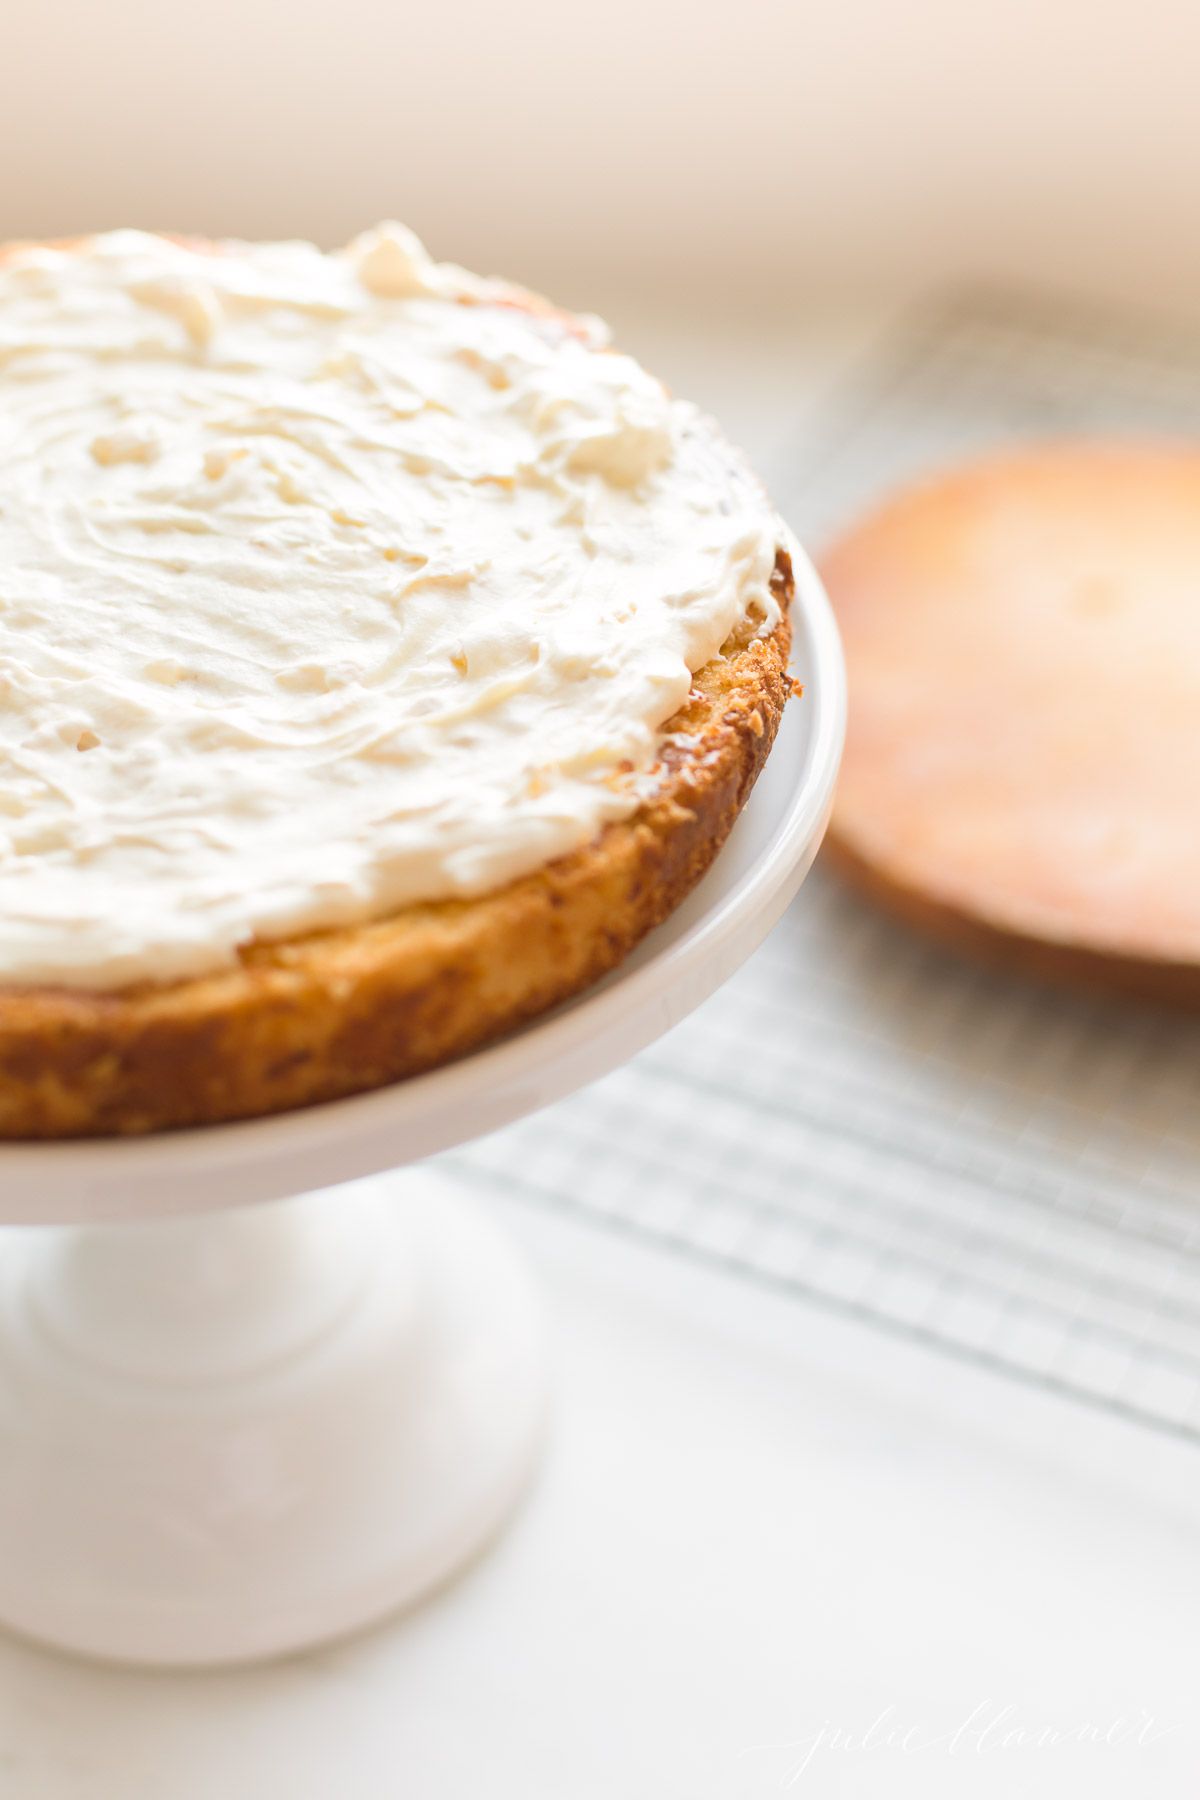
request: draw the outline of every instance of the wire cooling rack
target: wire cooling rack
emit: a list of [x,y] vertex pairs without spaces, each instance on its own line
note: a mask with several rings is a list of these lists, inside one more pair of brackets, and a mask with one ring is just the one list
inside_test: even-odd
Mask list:
[[[712,1001],[656,1046],[589,1090],[449,1158],[461,1177],[583,1212],[869,1323],[1200,1443],[1200,1024],[1128,1005],[1055,994],[955,962],[850,897],[818,866],[790,912],[754,958]],[[774,482],[802,536],[814,541],[899,479],[997,442],[1111,428],[1200,434],[1200,345],[994,295],[964,295],[923,310],[859,382],[837,428],[800,448]]]

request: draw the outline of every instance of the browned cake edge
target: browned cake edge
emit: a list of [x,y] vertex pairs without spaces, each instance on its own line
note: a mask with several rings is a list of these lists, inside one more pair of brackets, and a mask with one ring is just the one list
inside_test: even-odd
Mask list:
[[838,822],[836,808],[821,850],[822,867],[828,867],[902,923],[918,931],[943,948],[1002,973],[1009,973],[1068,989],[1090,993],[1104,992],[1189,1011],[1200,1009],[1200,966],[1193,963],[1124,955],[1075,942],[1034,936],[961,908],[916,887],[859,851],[850,833]]
[[[631,820],[607,826],[592,843],[495,892],[474,900],[413,906],[373,923],[245,948],[238,967],[211,976],[111,993],[0,988],[0,1138],[21,1139],[127,1134],[219,1122],[293,1109],[381,1086],[437,1066],[486,1044],[593,983],[613,967],[680,903],[712,863],[748,796],[771,748],[791,685],[786,667],[791,627],[786,613],[770,637],[730,646],[696,675],[688,702],[664,727],[661,785]],[[781,548],[772,585],[786,609],[794,593],[790,560]]]

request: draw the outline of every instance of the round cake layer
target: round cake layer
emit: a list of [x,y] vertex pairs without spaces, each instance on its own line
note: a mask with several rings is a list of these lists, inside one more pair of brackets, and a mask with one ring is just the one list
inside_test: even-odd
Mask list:
[[109,992],[236,969],[247,947],[390,916],[406,907],[488,894],[584,846],[652,801],[661,778],[662,730],[730,636],[767,637],[781,618],[771,579],[785,534],[758,486],[708,422],[606,343],[598,323],[566,317],[517,290],[432,263],[408,232],[385,226],[334,256],[302,244],[197,246],[125,231],[63,247],[12,246],[0,267],[0,984]]
[[1189,444],[1054,443],[1001,454],[901,493],[832,546],[821,565],[845,644],[850,691],[849,730],[829,840],[833,856],[893,909],[958,946],[1047,975],[1072,977],[1173,1000],[1200,1001],[1200,843],[1196,830],[1200,701],[1200,454]]
[[373,923],[247,947],[234,969],[166,985],[150,984],[120,994],[0,989],[0,1139],[124,1134],[243,1118],[337,1098],[419,1073],[494,1039],[582,989],[611,969],[687,895],[718,853],[768,756],[791,686],[786,668],[792,579],[787,553],[781,553],[772,585],[783,617],[769,637],[747,639],[745,631],[696,675],[687,700],[662,733],[653,794],[630,819],[607,825],[594,841],[487,896],[412,906]]

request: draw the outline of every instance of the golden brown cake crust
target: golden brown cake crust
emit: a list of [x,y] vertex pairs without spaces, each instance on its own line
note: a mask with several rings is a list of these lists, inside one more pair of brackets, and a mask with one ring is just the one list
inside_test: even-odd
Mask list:
[[[480,900],[415,906],[363,926],[248,947],[236,969],[203,978],[110,994],[42,990],[0,990],[0,1139],[56,1138],[145,1132],[250,1117],[330,1100],[415,1075],[481,1046],[576,993],[611,969],[688,894],[720,849],[769,753],[791,685],[786,670],[790,633],[787,616],[769,637],[732,647],[697,673],[689,701],[665,727],[662,782],[654,798],[628,821],[609,826],[589,845]],[[790,561],[780,552],[773,585],[785,604],[793,593]]]

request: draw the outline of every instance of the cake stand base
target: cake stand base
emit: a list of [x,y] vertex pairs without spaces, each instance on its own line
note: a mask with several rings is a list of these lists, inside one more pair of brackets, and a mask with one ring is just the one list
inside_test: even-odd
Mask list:
[[0,1620],[29,1636],[96,1657],[159,1665],[204,1665],[274,1656],[333,1639],[418,1598],[468,1560],[502,1524],[529,1477],[540,1435],[544,1393],[542,1332],[536,1299],[519,1261],[485,1220],[421,1169],[242,1211],[149,1223],[7,1230],[0,1237]]

